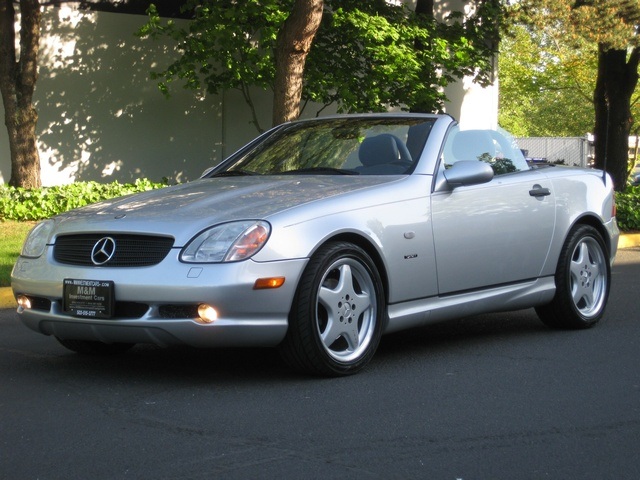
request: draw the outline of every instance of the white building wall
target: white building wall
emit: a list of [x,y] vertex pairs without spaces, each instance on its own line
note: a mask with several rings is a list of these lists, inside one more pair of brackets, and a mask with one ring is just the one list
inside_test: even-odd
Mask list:
[[[193,92],[175,86],[169,99],[165,99],[149,76],[151,70],[160,69],[177,56],[173,49],[151,40],[141,40],[133,34],[146,20],[145,16],[107,13],[81,12],[68,7],[45,9],[41,42],[39,77],[34,100],[39,116],[37,131],[43,185],[47,186],[88,180],[129,182],[144,177],[159,182],[164,176],[175,182],[196,179],[204,169],[216,163],[259,133],[249,122],[250,117],[248,107],[240,95],[233,92],[197,99]],[[9,182],[11,169],[7,128],[0,128],[0,183]],[[263,124],[268,127],[271,120],[270,96],[263,96],[256,101]]]
[[[35,104],[39,117],[37,132],[44,186],[91,180],[130,182],[143,176],[157,182],[166,176],[171,182],[193,180],[206,168],[217,163],[259,133],[250,122],[249,108],[238,91],[228,91],[221,95],[200,98],[176,85],[170,99],[165,99],[149,76],[150,70],[159,70],[177,57],[175,50],[158,42],[136,38],[133,33],[147,20],[145,16],[78,11],[67,7],[45,9],[42,31],[39,80],[36,87]],[[497,120],[497,87],[483,89],[466,80],[447,89],[447,112],[469,125],[492,126]],[[11,168],[7,131],[3,126],[0,130],[0,183],[9,182]],[[256,92],[255,101],[263,128],[271,125],[271,93]],[[441,3],[455,9],[462,0]],[[302,116],[315,116],[315,111],[309,110]]]
[[[445,88],[444,92],[449,100],[445,104],[445,111],[458,120],[465,129],[494,129],[498,127],[498,104],[499,96],[497,72],[497,61],[494,65],[493,85],[485,88],[473,82],[471,77],[465,77],[460,81]],[[448,0],[437,2],[434,13],[437,20],[443,22],[452,11],[462,11],[468,16],[474,14],[474,3],[467,0]]]

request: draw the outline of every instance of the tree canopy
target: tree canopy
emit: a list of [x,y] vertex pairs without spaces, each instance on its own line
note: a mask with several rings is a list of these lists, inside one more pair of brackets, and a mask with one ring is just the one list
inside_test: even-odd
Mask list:
[[[310,101],[323,105],[335,104],[340,112],[379,111],[394,107],[431,112],[441,109],[445,98],[442,88],[454,80],[470,74],[480,83],[489,84],[493,74],[491,59],[497,45],[497,26],[502,11],[498,1],[476,1],[474,14],[466,18],[455,12],[446,23],[436,22],[431,12],[423,13],[410,10],[404,5],[382,0],[363,2],[356,0],[325,0],[321,24],[309,52],[304,74],[303,104]],[[164,70],[153,73],[164,93],[169,94],[172,83],[181,82],[184,87],[214,93],[233,88],[242,92],[248,104],[252,106],[251,87],[273,89],[275,80],[276,40],[293,5],[293,0],[202,1],[192,0],[186,6],[195,12],[195,19],[185,27],[179,27],[172,21],[164,21],[153,6],[149,10],[149,22],[140,30],[140,35],[158,38],[167,36],[177,41],[181,56]],[[259,130],[264,129],[254,114],[254,123]]]
[[518,137],[581,136],[594,131],[594,112],[593,95],[597,70],[597,50],[594,46],[577,48],[564,43],[561,32],[555,30],[548,32],[521,24],[511,25],[509,33],[503,37],[500,48],[499,65],[500,93],[499,124]]
[[[545,38],[556,38],[555,59],[550,65],[559,64],[562,56],[559,52],[576,49],[596,62],[592,100],[594,109],[595,162],[597,167],[606,169],[612,175],[616,190],[625,190],[628,173],[628,138],[634,121],[632,107],[634,103],[633,96],[638,83],[638,66],[640,62],[640,38],[637,31],[640,26],[640,0],[519,0],[510,8],[511,20],[529,26]],[[566,83],[570,76],[561,80]]]
[[[274,90],[274,122],[294,118],[307,102],[323,105],[335,104],[340,112],[379,111],[393,107],[428,112],[441,110],[445,98],[443,88],[455,79],[470,75],[483,85],[493,82],[493,55],[496,50],[502,11],[501,0],[470,0],[472,15],[453,13],[443,23],[434,20],[434,0],[416,0],[416,10],[409,10],[402,2],[346,0],[184,0],[158,0],[159,5],[150,8],[148,21],[139,35],[176,40],[182,55],[166,69],[155,73],[162,90],[168,94],[172,83],[177,81],[188,88],[215,93],[228,89],[239,89],[251,107],[254,88]],[[37,78],[37,62],[41,7],[66,3],[34,0],[0,0],[0,82],[11,151],[11,185],[36,188],[40,183],[40,164],[35,132],[37,113],[32,101]],[[105,11],[136,13],[146,1],[80,0],[79,7]],[[161,19],[161,15],[190,18],[186,27],[178,27],[175,22]],[[253,108],[255,127],[262,131],[258,118]],[[20,31],[16,33],[15,26],[18,16],[21,23]],[[276,110],[283,105],[288,105],[280,112]]]

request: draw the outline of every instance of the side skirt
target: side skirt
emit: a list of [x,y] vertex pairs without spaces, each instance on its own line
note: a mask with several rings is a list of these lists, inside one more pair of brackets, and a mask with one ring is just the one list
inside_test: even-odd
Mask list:
[[395,304],[388,306],[388,322],[383,332],[384,334],[446,320],[485,313],[516,310],[543,305],[551,301],[555,293],[555,284],[553,275],[530,281],[471,291],[452,295],[433,297]]

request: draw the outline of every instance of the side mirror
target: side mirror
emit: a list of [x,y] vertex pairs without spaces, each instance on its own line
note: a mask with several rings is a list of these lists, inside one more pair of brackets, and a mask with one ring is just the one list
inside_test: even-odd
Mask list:
[[444,170],[444,176],[448,185],[453,188],[460,186],[465,186],[486,183],[492,180],[494,176],[493,170],[489,164],[481,161],[473,160],[464,160],[456,162],[449,168]]

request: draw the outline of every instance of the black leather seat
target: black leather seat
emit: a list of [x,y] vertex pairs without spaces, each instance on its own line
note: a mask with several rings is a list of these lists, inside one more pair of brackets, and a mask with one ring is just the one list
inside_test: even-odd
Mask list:
[[[401,146],[401,140],[390,134],[381,134],[376,136],[365,138],[360,146],[358,154],[362,166],[356,167],[355,170],[361,174],[370,175],[393,175],[402,174],[406,172],[411,161],[411,158],[404,158],[408,155],[408,151],[401,154],[402,148],[406,149],[403,143]],[[406,161],[407,165],[398,164],[402,161]]]

